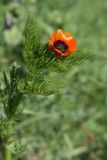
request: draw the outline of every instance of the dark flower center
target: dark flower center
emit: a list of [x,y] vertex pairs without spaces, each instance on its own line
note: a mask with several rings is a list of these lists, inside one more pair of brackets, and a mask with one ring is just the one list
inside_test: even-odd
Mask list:
[[64,41],[58,40],[54,42],[54,47],[62,51],[62,52],[66,52],[68,48],[68,47],[65,43]]

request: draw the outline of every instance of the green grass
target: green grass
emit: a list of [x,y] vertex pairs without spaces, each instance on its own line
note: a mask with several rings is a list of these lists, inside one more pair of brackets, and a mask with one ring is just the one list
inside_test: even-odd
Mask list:
[[[107,148],[107,98],[107,37],[107,0],[94,0],[52,0],[23,0],[16,6],[15,11],[12,3],[8,3],[4,5],[0,2],[0,23],[2,24],[0,27],[1,32],[0,41],[0,67],[1,69],[0,78],[2,82],[2,70],[8,71],[11,63],[15,62],[23,64],[22,54],[23,56],[23,32],[28,14],[32,14],[35,18],[41,30],[43,42],[48,40],[50,33],[58,28],[62,28],[66,31],[71,32],[78,41],[78,48],[82,48],[91,53],[94,53],[95,56],[79,65],[69,70],[68,77],[70,77],[70,81],[69,86],[60,90],[57,94],[46,97],[40,96],[26,96],[22,103],[20,105],[24,110],[22,114],[18,116],[17,120],[18,122],[14,129],[17,133],[19,141],[16,145],[17,147],[13,150],[13,154],[16,153],[13,159],[24,160],[89,160],[107,160],[106,148]],[[11,30],[4,28],[4,15],[9,16],[14,20],[14,24]],[[22,149],[25,152],[20,153]],[[2,107],[0,107],[1,112],[2,114]]]

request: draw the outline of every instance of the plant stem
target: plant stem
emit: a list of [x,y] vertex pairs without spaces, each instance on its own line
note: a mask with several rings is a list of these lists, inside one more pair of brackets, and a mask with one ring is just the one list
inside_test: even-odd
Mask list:
[[9,123],[9,125],[7,129],[7,135],[8,137],[5,150],[5,160],[12,160],[11,157],[10,145],[10,141],[12,130],[12,123]]

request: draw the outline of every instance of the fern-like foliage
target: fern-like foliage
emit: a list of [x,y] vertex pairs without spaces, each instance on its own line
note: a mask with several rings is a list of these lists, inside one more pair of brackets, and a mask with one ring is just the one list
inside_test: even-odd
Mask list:
[[30,17],[29,17],[26,24],[25,31],[24,36],[25,34],[25,51],[24,56],[25,62],[27,66],[28,71],[28,75],[26,80],[26,84],[25,85],[25,80],[21,82],[20,87],[21,88],[23,88],[24,85],[24,91],[25,89],[27,93],[32,92],[32,93],[41,94],[45,95],[54,93],[55,92],[65,84],[66,80],[63,79],[63,76],[66,76],[66,72],[68,72],[70,68],[76,64],[80,63],[80,61],[86,58],[88,54],[84,51],[80,50],[75,53],[71,54],[71,56],[67,57],[63,57],[60,59],[58,59],[53,51],[48,50],[48,43],[46,42],[45,44],[41,44],[41,39],[40,32],[37,25],[34,20]]
[[17,79],[16,68],[13,66],[10,72],[10,79],[8,79],[5,73],[6,72],[3,72],[5,87],[2,89],[0,89],[1,95],[1,100],[3,104],[5,113],[8,119],[10,119],[14,116],[16,111],[17,111],[17,107],[19,103],[20,102],[22,97],[22,93],[18,90]]

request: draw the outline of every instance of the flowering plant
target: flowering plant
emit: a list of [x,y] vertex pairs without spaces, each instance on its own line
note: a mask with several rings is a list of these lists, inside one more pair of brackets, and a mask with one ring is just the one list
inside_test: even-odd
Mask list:
[[[20,112],[18,108],[18,106],[22,99],[24,95],[29,95],[30,93],[38,95],[40,94],[43,95],[48,95],[56,93],[57,90],[67,84],[68,80],[66,76],[67,72],[73,65],[77,64],[82,60],[86,58],[87,58],[87,53],[82,50],[77,50],[76,46],[77,42],[70,33],[63,33],[63,31],[59,29],[56,33],[52,33],[49,42],[44,44],[41,44],[41,37],[37,26],[32,18],[28,18],[25,29],[25,50],[24,55],[25,65],[22,67],[13,66],[11,70],[10,71],[10,75],[9,79],[8,76],[4,73],[3,72],[5,87],[0,89],[0,95],[1,101],[3,104],[5,117],[4,115],[1,125],[2,127],[6,132],[5,132],[1,130],[1,135],[3,132],[3,136],[2,138],[5,144],[5,160],[11,160],[11,147],[14,141],[14,136],[12,139],[13,129],[14,124],[15,126],[16,120],[16,115]],[[76,51],[76,53],[72,53]],[[63,76],[65,77],[63,80]]]

